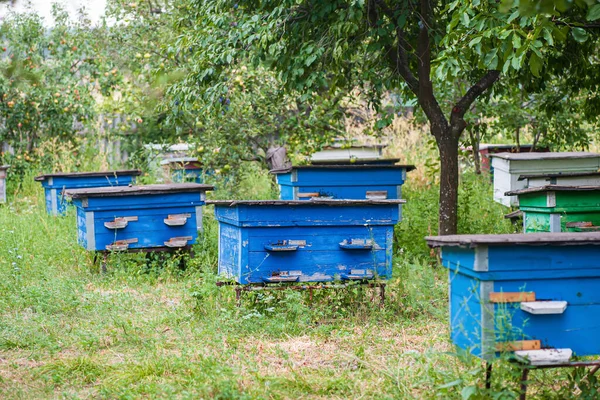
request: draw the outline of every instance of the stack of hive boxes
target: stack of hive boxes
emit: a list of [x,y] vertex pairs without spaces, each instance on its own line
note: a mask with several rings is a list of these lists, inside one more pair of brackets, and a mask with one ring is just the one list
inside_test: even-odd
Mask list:
[[216,218],[219,222],[219,272],[242,284],[259,284],[283,282],[317,282],[383,279],[392,278],[393,228],[400,219],[401,187],[406,178],[406,173],[415,167],[395,165],[395,160],[370,160],[363,162],[354,159],[341,161],[337,158],[322,163],[275,171],[280,188],[280,200],[258,201],[214,201]]

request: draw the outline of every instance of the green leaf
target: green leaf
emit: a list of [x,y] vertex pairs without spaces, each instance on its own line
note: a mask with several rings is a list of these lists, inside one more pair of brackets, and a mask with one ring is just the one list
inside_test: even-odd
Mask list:
[[571,29],[571,33],[573,37],[577,42],[581,43],[585,42],[588,38],[588,34],[586,30],[582,28],[576,27]]
[[469,27],[470,21],[470,16],[466,12],[461,15],[461,20],[466,27]]
[[461,384],[463,381],[462,379],[458,379],[456,380],[451,382],[438,386],[438,389],[444,389],[453,387]]
[[480,36],[473,39],[469,42],[469,47],[472,47],[477,44],[481,42],[482,38],[481,36]]
[[520,35],[516,32],[513,35],[512,40],[513,46],[515,49],[519,49],[520,48],[522,44]]
[[600,4],[597,4],[589,8],[589,10],[587,16],[587,20],[590,21],[595,21],[599,19],[600,19]]
[[517,10],[511,14],[507,21],[509,23],[510,23],[516,19],[520,14],[518,10]]
[[498,48],[494,49],[485,55],[484,60],[484,65],[489,69],[496,69],[496,68],[498,64],[498,58],[497,54],[498,52]]
[[477,390],[478,389],[474,386],[467,386],[462,389],[461,394],[463,400],[469,400],[472,396],[476,394]]
[[530,70],[535,77],[540,77],[540,73],[543,65],[543,61],[534,51],[531,56],[529,60],[529,64]]
[[554,44],[554,42],[551,31],[548,29],[544,29],[543,32],[543,36],[547,43],[551,46],[555,45]]
[[511,63],[512,67],[516,70],[520,70],[521,64],[521,62],[522,58],[516,56],[512,58]]

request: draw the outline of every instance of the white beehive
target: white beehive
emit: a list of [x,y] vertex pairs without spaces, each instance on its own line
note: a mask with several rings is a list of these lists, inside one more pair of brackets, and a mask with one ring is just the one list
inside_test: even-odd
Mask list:
[[2,203],[6,202],[6,170],[10,167],[7,165],[3,165],[5,166],[0,166],[0,203]]
[[567,152],[545,153],[531,152],[527,153],[500,153],[490,155],[494,172],[494,200],[507,206],[518,206],[518,198],[514,196],[505,196],[505,192],[527,188],[527,180],[518,178],[522,175],[557,173],[574,173],[597,172],[600,168],[600,154],[588,152]]

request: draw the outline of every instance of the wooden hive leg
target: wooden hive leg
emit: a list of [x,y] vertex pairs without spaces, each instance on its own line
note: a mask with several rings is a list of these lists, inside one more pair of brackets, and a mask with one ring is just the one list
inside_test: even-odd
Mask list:
[[526,395],[528,383],[527,380],[528,378],[529,368],[524,367],[526,368],[523,368],[522,373],[520,385],[520,394],[519,399],[522,400],[526,400],[527,393]]
[[489,390],[490,388],[491,390],[491,380],[493,363],[488,361],[487,363],[486,361],[486,369],[485,384],[485,388]]
[[107,272],[107,265],[108,253],[104,252],[103,255],[101,263],[101,272],[102,274],[106,274]]
[[242,288],[238,286],[235,287],[236,297],[236,307],[241,307],[241,296]]
[[384,283],[382,283],[379,285],[380,289],[380,308],[383,308],[385,304],[385,288],[386,284]]

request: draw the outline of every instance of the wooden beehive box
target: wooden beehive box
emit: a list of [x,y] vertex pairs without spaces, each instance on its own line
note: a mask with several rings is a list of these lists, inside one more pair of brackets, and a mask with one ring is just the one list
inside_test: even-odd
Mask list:
[[5,165],[1,166],[0,167],[0,203],[2,203],[6,202],[7,198],[6,193],[6,183],[7,169],[11,166]]
[[525,187],[529,188],[549,185],[570,186],[600,186],[600,172],[570,172],[566,173],[557,173],[529,174],[519,176],[519,180],[525,182]]
[[505,193],[526,188],[526,182],[518,179],[522,175],[539,174],[548,173],[597,172],[600,168],[600,154],[587,152],[563,152],[561,153],[505,153],[491,154],[492,162],[492,166],[494,169],[494,200],[507,206],[513,206],[518,205],[518,199],[514,196],[506,196]]
[[310,159],[311,163],[338,163],[361,162],[378,160],[383,158],[383,150],[387,145],[366,145],[356,144],[348,145],[344,143],[336,143],[332,145],[324,147],[323,149],[312,154]]
[[191,157],[181,157],[177,158],[170,158],[160,161],[165,177],[165,182],[172,183],[183,183],[188,182],[199,183],[203,183],[203,169],[202,165],[197,158]]
[[135,182],[135,177],[141,174],[141,170],[121,170],[117,171],[91,172],[63,173],[55,173],[42,175],[35,178],[36,181],[41,182],[45,192],[45,201],[47,213],[51,215],[62,215],[66,214],[67,204],[65,200],[65,191],[70,189],[85,188],[108,187],[126,186],[131,185]]
[[407,172],[414,169],[413,165],[375,164],[341,164],[319,165],[295,166],[289,169],[272,171],[276,176],[280,191],[280,200],[306,200],[322,198],[341,199],[368,199],[373,200],[380,199],[402,199],[402,186],[406,179]]
[[565,353],[580,356],[600,354],[600,267],[600,233],[542,233],[499,235],[463,235],[432,237],[425,238],[431,247],[442,247],[442,263],[449,271],[450,322],[451,338],[455,345],[479,357],[490,359],[496,356],[502,351],[515,352],[531,350],[535,353],[552,349],[566,349]]
[[288,201],[212,201],[207,204],[215,204],[215,216],[219,223],[219,273],[241,284],[250,284],[288,282],[324,282],[336,280],[353,280],[390,279],[392,273],[393,229],[399,218],[398,205],[403,200],[334,200]]
[[77,208],[78,243],[88,250],[101,251],[109,251],[172,248],[182,248],[194,244],[202,227],[202,207],[205,203],[205,192],[213,189],[212,186],[190,183],[122,187],[111,187],[67,190],[66,195]]
[[517,196],[519,201],[519,207],[523,214],[524,232],[558,232],[592,230],[598,230],[600,225],[600,186],[564,186],[555,184],[528,188],[507,193],[508,196]]

